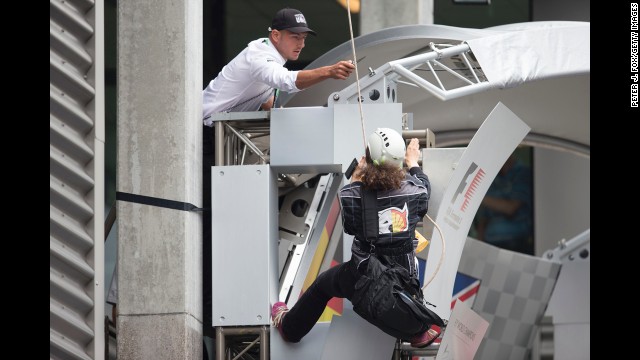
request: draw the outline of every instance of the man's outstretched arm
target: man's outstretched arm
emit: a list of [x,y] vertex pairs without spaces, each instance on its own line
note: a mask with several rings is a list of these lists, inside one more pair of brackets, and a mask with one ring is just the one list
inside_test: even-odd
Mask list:
[[297,88],[301,90],[319,83],[324,80],[331,78],[335,79],[344,80],[348,78],[351,73],[355,70],[355,66],[349,61],[340,61],[335,64],[314,69],[299,71],[295,82]]

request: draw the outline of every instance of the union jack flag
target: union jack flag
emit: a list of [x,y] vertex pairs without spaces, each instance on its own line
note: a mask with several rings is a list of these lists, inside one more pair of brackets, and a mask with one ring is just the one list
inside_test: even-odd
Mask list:
[[457,299],[467,304],[471,308],[478,292],[480,285],[480,280],[459,272],[457,272],[454,284],[452,299],[451,304],[451,310],[454,306]]
[[[454,284],[451,305],[452,310],[456,300],[464,301],[471,308],[478,292],[481,280],[480,279],[476,279],[463,273],[457,272]],[[418,265],[420,277],[420,284],[423,288],[425,280],[425,274],[426,262],[424,259],[418,258]]]

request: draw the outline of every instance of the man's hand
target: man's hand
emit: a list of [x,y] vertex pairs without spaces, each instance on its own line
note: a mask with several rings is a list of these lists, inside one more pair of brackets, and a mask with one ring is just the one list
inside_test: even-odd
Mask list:
[[329,66],[330,78],[344,80],[348,78],[351,73],[355,70],[355,66],[352,62],[348,61],[340,61],[333,65]]
[[351,177],[351,182],[360,181],[362,180],[362,177],[364,169],[367,166],[366,161],[366,157],[362,156],[359,161],[357,166],[353,172],[352,176]]
[[298,72],[295,83],[297,88],[301,90],[309,87],[329,78],[344,80],[348,78],[351,73],[355,70],[355,66],[349,61],[340,61],[333,65],[325,66],[309,70],[302,70]]
[[416,137],[410,140],[410,141],[407,147],[405,155],[405,163],[408,168],[419,166],[418,161],[420,157],[419,141]]

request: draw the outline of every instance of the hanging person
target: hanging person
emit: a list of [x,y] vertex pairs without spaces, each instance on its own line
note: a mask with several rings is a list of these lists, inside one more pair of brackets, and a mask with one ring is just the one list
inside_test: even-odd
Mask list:
[[[418,165],[420,154],[418,139],[411,139],[405,151],[405,142],[401,135],[393,129],[379,128],[369,136],[365,155],[360,160],[351,178],[351,182],[343,187],[338,194],[340,202],[344,232],[354,236],[351,252],[351,259],[320,274],[290,310],[284,302],[277,302],[272,307],[272,322],[286,342],[299,342],[314,326],[332,297],[345,298],[351,301],[353,297],[356,283],[367,270],[372,254],[371,247],[367,242],[367,234],[364,225],[362,199],[365,190],[376,190],[375,210],[378,215],[377,239],[374,248],[390,255],[375,255],[390,266],[402,266],[415,283],[416,291],[421,291],[419,284],[419,272],[415,250],[415,230],[417,225],[427,213],[431,187],[428,177]],[[410,342],[411,346],[421,348],[430,345],[441,334],[441,328],[434,324],[423,324],[426,329],[403,340]],[[407,166],[407,172],[403,168],[403,159]]]

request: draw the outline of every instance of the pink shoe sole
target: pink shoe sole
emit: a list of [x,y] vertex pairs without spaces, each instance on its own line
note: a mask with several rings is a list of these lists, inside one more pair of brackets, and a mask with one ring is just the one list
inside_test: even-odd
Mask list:
[[428,346],[432,344],[441,334],[441,330],[438,326],[432,325],[426,332],[410,340],[411,346],[417,348],[423,348]]

